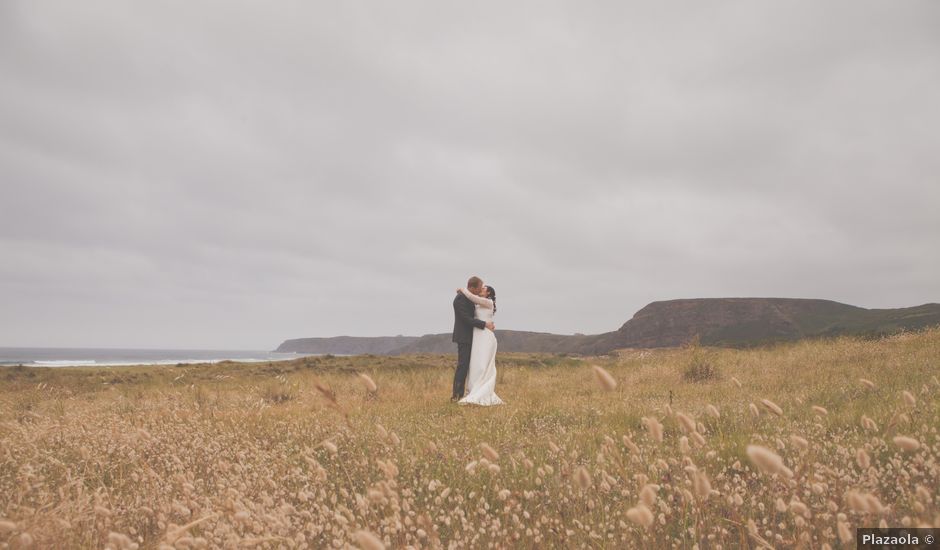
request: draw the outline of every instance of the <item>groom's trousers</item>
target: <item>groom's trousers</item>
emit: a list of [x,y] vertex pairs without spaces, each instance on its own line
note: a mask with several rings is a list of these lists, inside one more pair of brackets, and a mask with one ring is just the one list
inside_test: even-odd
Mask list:
[[458,343],[458,358],[453,385],[453,390],[452,397],[459,399],[464,397],[466,379],[468,374],[471,354],[472,343]]

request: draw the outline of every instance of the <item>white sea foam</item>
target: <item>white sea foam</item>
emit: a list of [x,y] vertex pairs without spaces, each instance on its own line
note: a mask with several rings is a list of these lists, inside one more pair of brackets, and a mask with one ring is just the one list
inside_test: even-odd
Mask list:
[[[213,364],[228,361],[243,363],[250,363],[271,362],[280,360],[282,359],[260,358],[214,358],[212,359],[180,359],[158,360],[126,361],[110,361],[76,360],[32,361],[31,366],[56,367],[76,367],[87,366],[106,367],[129,366],[160,365],[195,364]],[[31,364],[25,364],[27,367]]]
[[0,348],[0,366],[13,366],[17,365],[52,368],[65,367],[85,367],[89,368],[127,366],[197,364],[219,363],[225,361],[252,363],[259,363],[293,359],[306,354],[243,350],[163,350],[139,349],[52,348]]

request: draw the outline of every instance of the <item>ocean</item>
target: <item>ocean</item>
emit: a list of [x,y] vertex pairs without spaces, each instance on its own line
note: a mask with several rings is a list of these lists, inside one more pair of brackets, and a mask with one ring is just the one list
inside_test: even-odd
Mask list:
[[0,347],[0,366],[18,365],[51,367],[92,366],[163,365],[173,365],[181,363],[212,363],[227,360],[246,362],[263,362],[295,359],[309,354],[285,353],[251,350],[187,350],[165,349],[123,349],[101,348],[26,348]]

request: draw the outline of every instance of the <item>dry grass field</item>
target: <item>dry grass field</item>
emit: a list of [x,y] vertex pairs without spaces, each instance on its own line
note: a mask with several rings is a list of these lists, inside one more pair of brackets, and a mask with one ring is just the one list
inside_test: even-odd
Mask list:
[[224,364],[94,369],[0,368],[0,548],[408,548],[788,548],[853,548],[856,526],[940,526],[940,437],[940,329],[877,340],[844,339],[743,350],[697,348],[624,352],[616,357],[576,358],[541,355],[499,355],[497,392],[508,404],[498,408],[467,408],[448,403],[453,356],[324,357],[270,364]]

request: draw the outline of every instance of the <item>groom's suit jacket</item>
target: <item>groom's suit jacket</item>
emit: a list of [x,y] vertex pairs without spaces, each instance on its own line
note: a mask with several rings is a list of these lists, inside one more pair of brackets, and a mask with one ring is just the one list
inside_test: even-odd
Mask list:
[[471,344],[473,339],[473,327],[484,329],[486,325],[484,321],[474,318],[475,308],[474,303],[461,293],[458,293],[454,300],[453,305],[455,318],[452,341],[458,343]]

